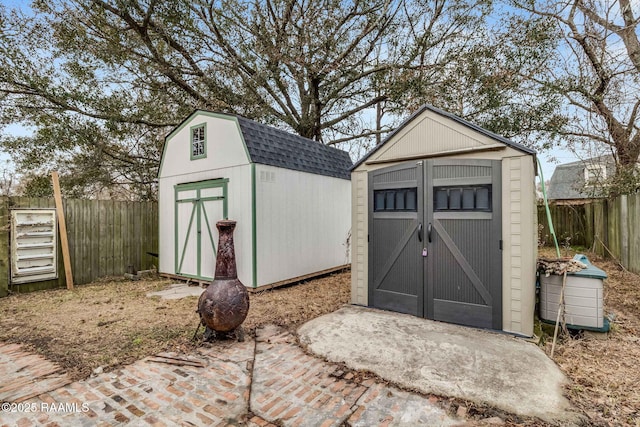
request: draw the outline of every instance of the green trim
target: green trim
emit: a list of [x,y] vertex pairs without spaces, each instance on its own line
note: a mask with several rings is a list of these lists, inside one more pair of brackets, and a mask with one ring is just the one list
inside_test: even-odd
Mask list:
[[174,256],[175,260],[174,265],[174,271],[176,274],[179,270],[178,269],[179,262],[178,261],[179,248],[178,239],[179,235],[178,230],[178,198],[179,190],[177,184],[174,188]]
[[[211,225],[205,209],[204,203],[210,201],[222,201],[223,216],[226,220],[228,209],[228,178],[220,178],[211,180],[174,185],[174,206],[175,254],[175,273],[185,277],[195,278],[205,280],[211,280],[209,278],[201,276],[202,268],[202,223],[203,215],[209,238],[215,255],[217,255],[217,251],[213,237]],[[185,274],[181,272],[189,240],[190,232],[193,225],[194,214],[196,219],[196,275]],[[190,203],[193,205],[182,251],[182,256],[179,257],[180,249],[178,215],[178,206],[182,203]],[[217,196],[201,197],[202,190],[211,189],[214,188],[221,188],[223,195]],[[180,199],[180,193],[186,191],[196,191],[195,197]]]
[[177,184],[175,187],[180,191],[190,190],[194,190],[212,188],[219,187],[229,182],[229,178],[221,178],[217,179],[202,181],[181,184]]
[[196,213],[196,249],[196,271],[198,276],[202,275],[201,274],[202,258],[201,254],[202,252],[202,223],[201,219],[202,215],[202,212],[204,208],[202,203],[200,199],[200,190],[197,190],[198,197],[194,203],[194,208],[197,212]]
[[[158,249],[156,251],[159,255],[161,247],[161,242],[164,243],[161,237],[161,231],[163,227],[161,226],[162,222],[161,213],[162,209],[160,209],[160,196],[159,185],[158,187],[158,200],[156,201],[157,217],[158,217],[157,221],[157,241],[156,239],[157,244],[156,248]],[[161,273],[160,261],[161,259],[158,254],[157,263],[157,273]],[[168,232],[167,235],[168,238]],[[1,294],[1,289],[0,292]]]
[[540,173],[540,179],[543,196],[543,200],[545,207],[546,215],[547,217],[549,230],[553,238],[554,244],[555,245],[557,258],[561,258],[561,255],[554,228],[552,218],[550,211],[544,182],[544,178],[540,161],[538,157],[536,156],[537,161]]
[[248,162],[250,163],[251,161],[250,155],[241,129],[237,118],[234,116],[202,110],[196,110],[187,117],[168,134],[164,139],[164,143],[162,152],[161,163],[158,172],[158,177],[162,177],[162,171],[166,154],[166,149],[170,139],[171,139],[188,125],[195,116],[199,115],[207,117],[234,121],[238,130],[239,135],[240,135]]
[[212,281],[213,279],[213,277],[209,277],[193,275],[189,274],[179,274],[179,276],[189,278],[205,281]]
[[[194,125],[189,128],[190,142],[189,148],[190,156],[190,160],[195,160],[202,159],[207,157],[207,123],[205,122]],[[193,150],[193,134],[194,130],[198,129],[203,128],[203,134],[204,138],[203,143],[203,154],[194,155]]]
[[[211,225],[205,209],[202,209],[202,213],[203,213],[208,234],[213,250],[214,254],[214,256],[217,256],[217,252],[213,236]],[[202,199],[203,202],[209,200],[203,199]],[[218,200],[219,198],[215,199]]]
[[[186,248],[189,241],[190,231],[193,224],[193,220],[196,210],[198,210],[198,203],[196,202],[192,204],[192,209],[189,224],[186,232],[184,245],[182,250],[182,254],[179,265],[178,265],[176,270],[178,275],[181,270],[186,252]],[[198,272],[200,271],[198,267]],[[199,249],[198,252],[199,254]]]
[[257,288],[257,228],[256,205],[256,178],[255,163],[251,163],[251,201],[252,221],[251,219],[252,227],[252,257],[253,261],[252,266],[252,284],[253,288]]
[[228,221],[228,186],[225,184],[223,187],[223,196],[222,196],[225,202],[224,201],[223,208],[223,218]]
[[236,124],[240,138],[242,142],[242,145],[244,149],[247,160],[250,164],[253,164],[250,154],[248,150],[244,135],[237,119],[236,117],[233,118]]

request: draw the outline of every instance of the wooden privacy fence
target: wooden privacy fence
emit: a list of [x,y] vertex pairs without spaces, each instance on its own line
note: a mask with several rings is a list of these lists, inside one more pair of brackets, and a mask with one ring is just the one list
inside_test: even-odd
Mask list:
[[[158,208],[156,202],[136,202],[101,200],[85,200],[69,199],[63,201],[74,283],[78,285],[89,283],[100,277],[109,276],[122,276],[130,265],[137,270],[142,270],[157,266],[158,258],[148,253],[158,254]],[[13,285],[10,282],[10,210],[15,209],[30,209],[55,208],[54,198],[0,197],[0,297],[7,295],[8,291],[21,292],[60,287],[65,287],[65,275],[60,244],[58,244],[58,279]]]
[[[566,242],[573,246],[578,245],[586,247],[603,256],[617,258],[625,268],[640,274],[640,193],[621,196],[615,199],[588,200],[584,205],[550,205],[551,215],[559,244]],[[548,228],[544,206],[538,205],[539,239],[548,246],[553,244]]]

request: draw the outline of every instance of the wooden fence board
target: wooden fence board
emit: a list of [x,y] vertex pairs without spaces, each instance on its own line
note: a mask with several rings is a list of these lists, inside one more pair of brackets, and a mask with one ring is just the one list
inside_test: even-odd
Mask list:
[[98,203],[98,210],[99,218],[97,226],[98,233],[97,246],[97,251],[100,255],[98,258],[98,276],[106,276],[108,273],[108,250],[106,237],[108,233],[108,218],[106,202],[107,201],[101,200]]
[[596,253],[602,256],[608,256],[604,246],[608,244],[608,229],[607,225],[608,221],[608,212],[605,200],[601,200],[594,203],[594,249]]
[[627,268],[637,273],[640,273],[640,193],[636,193],[628,196],[628,207],[629,229],[629,264]]
[[[626,197],[620,197],[612,200],[606,199],[586,201],[581,207],[566,205],[551,205],[550,208],[557,236],[560,244],[565,236],[571,236],[571,245],[582,245],[605,257],[614,257],[624,265],[627,269],[640,274],[640,191]],[[544,206],[538,205],[538,222],[540,226],[540,237],[545,244],[553,245],[548,228]],[[622,203],[626,203],[627,217],[623,219]]]
[[123,264],[127,270],[131,264],[130,254],[131,240],[131,234],[132,202],[123,202],[125,206],[121,216],[122,221],[122,225],[123,235],[125,238],[123,241]]
[[82,205],[80,200],[69,200],[69,210],[73,212],[74,224],[72,229],[70,229],[70,243],[74,248],[73,255],[73,259],[75,263],[72,267],[76,283],[86,283],[86,275],[81,265],[77,265],[82,259],[82,229],[83,225],[82,220]]
[[123,202],[118,201],[114,203],[114,207],[113,211],[114,215],[113,238],[113,248],[114,252],[113,265],[113,275],[121,275],[125,273],[124,267],[123,250],[123,235],[122,224]]
[[621,225],[620,220],[621,209],[620,208],[621,204],[619,198],[612,201],[608,201],[608,221],[607,225],[608,241],[607,245],[611,255],[617,259],[620,259],[621,251],[621,246],[620,233],[619,229]]
[[592,248],[594,240],[594,208],[593,204],[585,204],[584,207],[584,217],[585,221],[584,238],[584,246]]
[[142,211],[140,202],[133,205],[132,231],[133,239],[132,246],[132,250],[130,254],[131,261],[137,271],[143,269],[143,266],[141,265],[140,252],[141,226],[142,221],[140,217]]
[[[128,202],[67,199],[63,203],[68,232],[70,252],[75,283],[79,285],[88,283],[102,276],[121,275],[126,271],[128,265],[133,264],[138,269],[144,269],[154,263],[155,259],[150,257],[146,252],[158,252],[157,202]],[[8,291],[21,292],[60,287],[65,285],[64,268],[60,247],[58,243],[58,279],[17,285],[10,285],[10,238],[9,233],[10,209],[17,208],[29,209],[54,208],[54,198],[43,198],[5,197],[0,199],[0,296],[4,296]]]
[[83,282],[89,278],[92,277],[91,266],[91,226],[92,228],[91,219],[90,201],[86,200],[81,200],[79,203],[81,207],[82,214],[81,231],[81,244],[82,250],[81,263],[81,267],[83,274]]
[[[156,219],[153,221],[151,221],[152,225],[151,237],[152,235],[151,244],[152,252],[159,254],[159,212],[157,203],[152,203],[152,218]],[[159,266],[159,257],[152,257],[152,263],[158,270]]]
[[8,294],[9,288],[8,284],[10,271],[9,266],[10,259],[9,254],[9,226],[10,222],[9,213],[9,199],[3,196],[0,200],[0,297],[4,297]]

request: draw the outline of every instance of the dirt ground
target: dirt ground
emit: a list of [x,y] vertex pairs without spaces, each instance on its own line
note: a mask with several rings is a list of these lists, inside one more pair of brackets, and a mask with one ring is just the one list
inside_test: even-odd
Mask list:
[[[73,379],[85,378],[100,366],[106,371],[162,351],[188,351],[199,344],[191,340],[199,320],[196,313],[197,299],[193,297],[177,300],[164,300],[146,297],[146,293],[163,289],[172,282],[165,279],[154,278],[135,282],[111,279],[81,286],[71,291],[64,289],[9,296],[0,300],[0,341],[21,343],[64,367]],[[616,263],[588,253],[589,260],[609,274],[604,286],[605,312],[613,318],[612,329],[604,340],[582,335],[561,335],[555,350],[554,359],[571,380],[566,395],[589,417],[589,426],[640,426],[640,319],[640,276],[625,271]],[[349,302],[350,288],[350,274],[345,272],[290,287],[252,294],[249,315],[243,326],[250,333],[258,326],[270,323],[294,328],[308,320],[332,311]],[[550,355],[552,342],[551,336],[543,336],[541,346]],[[553,257],[555,252],[545,247],[540,256]]]
[[[638,365],[640,359],[640,276],[626,271],[615,261],[604,259],[592,253],[586,253],[592,263],[606,272],[608,276],[604,283],[604,313],[612,319],[611,330],[606,336],[599,338],[581,333],[561,336],[555,350],[554,360],[570,379],[571,383],[567,390],[567,395],[588,417],[592,426],[640,426],[640,369]],[[550,356],[552,344],[552,335],[544,338],[544,349]],[[544,248],[539,252],[546,257],[555,257],[555,250]],[[563,250],[562,255],[574,256],[573,250],[567,253]]]
[[[158,297],[148,298],[146,293],[161,290],[173,282],[159,277],[138,281],[106,280],[87,285],[78,286],[73,290],[61,289],[14,295],[0,299],[0,341],[20,343],[64,367],[73,380],[87,378],[98,366],[108,371],[162,351],[188,351],[200,343],[192,340],[199,321],[196,296],[175,300],[162,300]],[[347,272],[333,275],[290,287],[264,291],[250,295],[250,310],[243,327],[249,334],[258,326],[268,323],[293,327],[318,316],[334,311],[349,301],[351,275]],[[199,336],[204,331],[200,327]]]

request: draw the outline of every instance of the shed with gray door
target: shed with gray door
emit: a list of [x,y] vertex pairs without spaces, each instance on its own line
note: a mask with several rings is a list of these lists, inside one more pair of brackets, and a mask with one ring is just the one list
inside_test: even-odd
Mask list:
[[352,168],[352,231],[353,237],[352,286],[352,302],[436,320],[509,332],[530,337],[533,333],[537,239],[537,228],[535,188],[535,151],[485,130],[451,114],[431,106],[423,106]]
[[238,116],[198,110],[189,116],[166,137],[159,175],[159,271],[167,275],[184,277],[209,282],[214,276],[218,232],[215,225],[219,219],[232,219],[238,221],[234,236],[239,279],[248,287],[254,288],[291,281],[340,268],[350,262],[348,250],[350,222],[350,168],[352,163],[347,152]]

